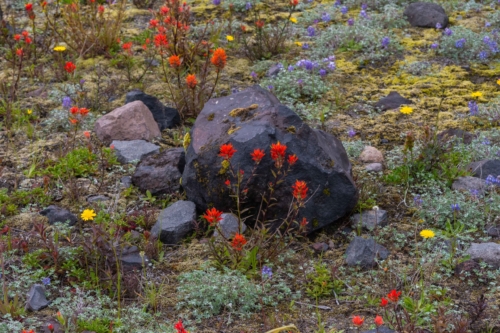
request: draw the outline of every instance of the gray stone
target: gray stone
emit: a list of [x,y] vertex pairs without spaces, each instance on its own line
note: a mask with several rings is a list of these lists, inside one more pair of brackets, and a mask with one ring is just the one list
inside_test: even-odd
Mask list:
[[384,247],[376,243],[374,239],[365,239],[361,237],[355,236],[353,240],[349,245],[346,251],[346,261],[349,266],[353,266],[358,265],[364,268],[370,268],[376,265],[375,259],[385,259],[389,256],[389,251]]
[[413,102],[412,101],[401,96],[398,92],[394,91],[393,91],[389,93],[389,95],[379,100],[374,106],[382,111],[384,111],[398,108],[402,105],[413,104]]
[[34,284],[30,289],[28,293],[26,306],[26,310],[31,311],[38,311],[48,306],[50,302],[46,299],[44,286],[39,284]]
[[486,183],[484,179],[478,178],[476,177],[467,176],[463,177],[460,177],[455,180],[452,185],[452,189],[454,190],[458,190],[465,191],[469,192],[473,190],[477,190],[480,194],[484,194],[486,187]]
[[139,162],[143,158],[150,155],[159,153],[159,146],[153,144],[142,140],[120,141],[115,140],[112,143],[114,146],[117,158],[120,163],[125,164],[135,162]]
[[404,11],[403,15],[406,16],[411,25],[415,27],[436,28],[436,24],[438,23],[441,25],[442,29],[446,28],[449,22],[449,19],[444,9],[439,5],[434,3],[424,2],[414,2],[409,5]]
[[268,71],[267,74],[268,77],[276,77],[281,70],[282,69],[282,65],[278,64],[274,64],[276,65],[271,66]]
[[129,246],[131,247],[124,248],[120,256],[120,260],[123,266],[128,269],[142,269],[143,265],[147,265],[149,261],[148,256],[141,257],[139,249],[135,246]]
[[196,207],[193,202],[180,200],[163,210],[161,212],[156,223],[151,230],[152,235],[159,238],[161,242],[172,245],[177,244],[191,231],[193,230],[193,223],[196,219]]
[[40,214],[48,218],[48,223],[51,225],[55,223],[66,223],[70,226],[75,225],[77,221],[77,217],[68,210],[54,205],[50,205],[50,206],[40,212]]
[[472,172],[474,177],[477,177],[482,179],[486,179],[490,174],[495,178],[500,175],[500,160],[483,160],[469,164],[468,169]]
[[323,242],[319,242],[321,243],[315,243],[311,245],[312,249],[317,253],[319,254],[325,252],[329,249],[329,245]]
[[[229,239],[233,237],[235,233],[239,232],[239,225],[237,216],[231,213],[225,213],[221,215],[222,220],[219,223],[219,227],[221,230],[223,236],[227,239]],[[246,229],[246,226],[243,222],[241,228],[242,228],[241,233],[244,233]],[[219,234],[217,228],[214,233],[214,237],[217,237]]]
[[99,202],[108,201],[110,200],[110,198],[104,195],[91,195],[86,198],[86,201],[89,203]]
[[472,260],[479,259],[495,267],[500,267],[500,244],[490,242],[486,243],[472,243],[470,248],[465,253],[469,254]]
[[459,143],[460,142],[463,142],[465,144],[470,144],[475,137],[474,135],[466,131],[459,129],[453,128],[455,129],[447,129],[439,133],[438,133],[437,137],[440,142],[445,143],[451,140],[456,139],[460,139]]
[[180,181],[185,164],[185,153],[183,148],[173,148],[157,154],[146,157],[138,164],[133,176],[132,179],[133,184],[138,187],[141,191],[145,192],[149,190],[153,195],[177,192],[180,188]]
[[382,172],[383,170],[383,165],[380,163],[370,163],[365,165],[365,170],[369,172]]
[[495,225],[497,226],[490,226],[486,228],[486,233],[487,231],[488,236],[497,238],[500,237],[500,225]]
[[132,184],[132,177],[130,176],[124,176],[120,178],[121,186],[124,188],[129,188]]
[[351,217],[352,228],[357,228],[357,225],[361,222],[363,229],[370,231],[378,227],[382,227],[387,225],[387,211],[381,209],[368,210],[364,211],[360,214],[356,214]]

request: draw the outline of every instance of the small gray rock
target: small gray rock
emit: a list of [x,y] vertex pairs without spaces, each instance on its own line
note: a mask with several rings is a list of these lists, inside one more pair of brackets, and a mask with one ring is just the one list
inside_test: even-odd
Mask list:
[[276,64],[272,66],[271,66],[267,73],[267,76],[270,77],[276,77],[283,67],[281,64]]
[[150,155],[159,153],[159,146],[155,145],[144,140],[120,141],[116,140],[112,142],[114,146],[118,161],[123,164],[125,164],[139,161],[143,158]]
[[132,177],[130,176],[124,176],[120,178],[121,186],[124,188],[129,188],[132,184]]
[[412,101],[401,96],[398,92],[394,91],[393,91],[389,93],[389,95],[379,100],[374,106],[382,111],[384,111],[398,108],[402,105],[413,104],[413,102]]
[[329,249],[329,245],[323,242],[319,243],[315,243],[311,245],[312,249],[317,253],[320,254],[327,251]]
[[70,226],[75,225],[77,221],[77,217],[68,210],[54,205],[50,205],[50,206],[40,212],[40,214],[47,217],[49,221],[47,222],[51,225],[58,222],[61,223],[66,223]]
[[[227,239],[229,239],[233,237],[235,233],[239,232],[239,225],[237,216],[231,213],[225,213],[221,215],[222,220],[219,222],[219,226],[221,230],[223,236]],[[246,229],[246,226],[243,222],[241,233],[244,233]],[[217,237],[219,234],[217,228],[214,233],[214,237]]]
[[452,189],[454,190],[458,190],[470,192],[472,190],[477,190],[479,194],[484,194],[486,187],[486,183],[484,179],[478,178],[476,177],[466,176],[464,177],[460,177],[455,180],[452,185]]
[[141,257],[140,254],[139,249],[135,246],[131,246],[123,249],[120,258],[120,260],[125,268],[136,269],[134,268],[141,269],[142,269],[143,265],[147,265],[149,260],[148,260],[147,256]]
[[29,290],[27,299],[26,308],[29,311],[38,311],[48,306],[49,302],[46,298],[45,294],[45,290],[44,286],[39,284],[35,284]]
[[177,244],[191,231],[193,230],[193,223],[196,219],[196,207],[193,202],[180,200],[163,210],[161,212],[156,223],[151,230],[152,235],[159,238],[161,242],[172,245]]
[[486,228],[487,234],[491,237],[496,237],[496,238],[500,237],[500,225],[495,225],[497,226],[490,226]]
[[387,225],[387,211],[380,209],[376,210],[368,210],[364,211],[360,214],[356,214],[351,217],[352,225],[353,228],[356,228],[359,223],[363,223],[362,224],[363,229],[370,231],[377,227],[382,227]]
[[99,202],[108,201],[110,200],[110,198],[104,195],[92,195],[88,197],[87,196],[86,201],[89,203]]
[[409,5],[405,10],[403,15],[406,16],[410,24],[415,27],[436,28],[436,24],[439,23],[442,29],[446,28],[449,22],[449,19],[444,10],[441,6],[435,3],[425,2],[414,2]]
[[365,165],[365,170],[369,172],[382,172],[383,170],[383,165],[380,163],[370,163]]
[[362,333],[395,333],[397,332],[389,328],[384,326],[380,326],[378,329],[374,329],[365,331],[362,331]]
[[465,252],[470,255],[472,260],[479,259],[495,267],[500,267],[500,244],[490,242],[486,243],[472,243],[470,248]]
[[376,243],[374,239],[365,239],[361,237],[355,236],[354,240],[350,243],[346,251],[346,261],[349,266],[353,266],[358,265],[364,268],[370,268],[376,265],[375,259],[385,259],[389,256],[389,251],[384,247]]

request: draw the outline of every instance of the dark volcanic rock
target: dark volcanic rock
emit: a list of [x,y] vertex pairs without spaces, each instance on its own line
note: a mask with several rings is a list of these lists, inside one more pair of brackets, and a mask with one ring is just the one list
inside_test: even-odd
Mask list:
[[490,175],[496,178],[500,175],[500,160],[483,160],[469,164],[468,169],[472,172],[474,177],[485,179]]
[[440,24],[442,29],[446,28],[449,22],[448,16],[446,14],[445,10],[439,5],[434,3],[424,2],[414,2],[409,5],[405,10],[403,15],[406,16],[410,24],[415,27],[435,28],[438,23]]
[[51,225],[58,222],[62,223],[66,223],[72,227],[77,221],[77,217],[68,210],[54,205],[50,205],[50,206],[40,212],[40,214],[47,217],[49,221],[47,222]]
[[167,128],[173,128],[181,123],[181,119],[179,113],[176,109],[164,106],[156,97],[146,94],[139,90],[133,90],[128,92],[126,96],[126,104],[137,100],[141,101],[146,105],[153,115],[154,120],[157,122],[160,130],[161,131]]
[[438,141],[445,142],[455,138],[461,139],[461,141],[465,144],[470,144],[474,138],[474,135],[466,131],[459,129],[447,129],[437,134]]
[[180,179],[184,170],[185,162],[185,153],[183,148],[172,148],[161,153],[146,157],[138,164],[132,179],[133,184],[138,187],[141,191],[145,192],[148,190],[153,194],[171,193],[180,189]]
[[45,287],[39,284],[34,284],[30,289],[28,293],[27,301],[26,305],[26,309],[30,311],[38,311],[48,306],[50,302],[46,299],[45,292]]
[[150,155],[158,153],[160,147],[154,144],[147,142],[143,140],[121,141],[116,140],[112,142],[117,159],[120,163],[125,164],[137,162]]
[[401,96],[398,92],[393,91],[391,92],[390,92],[388,96],[384,97],[378,101],[375,105],[375,107],[383,111],[399,108],[402,105],[412,104],[413,102],[412,101]]
[[374,239],[365,239],[361,237],[356,236],[352,242],[349,245],[346,251],[346,261],[349,266],[359,265],[364,268],[369,268],[375,266],[375,259],[385,259],[389,256],[389,251],[384,247],[376,243]]
[[268,209],[266,219],[276,221],[273,226],[277,227],[287,214],[292,196],[292,186],[296,180],[305,181],[309,188],[308,194],[310,198],[305,207],[301,209],[297,221],[307,217],[309,232],[328,225],[344,216],[352,210],[358,200],[358,193],[351,175],[351,165],[341,142],[333,136],[322,131],[313,129],[306,124],[290,109],[279,103],[275,96],[258,86],[254,86],[239,93],[226,97],[209,100],[198,117],[191,131],[191,141],[186,154],[186,164],[182,179],[182,185],[189,199],[195,203],[200,212],[211,206],[223,211],[229,211],[233,203],[224,182],[229,178],[229,172],[221,171],[222,158],[218,156],[221,145],[231,143],[237,151],[231,159],[231,164],[244,171],[243,182],[245,185],[255,165],[250,155],[256,148],[264,149],[266,155],[255,170],[257,177],[252,177],[248,185],[247,204],[244,208],[250,208],[250,213],[254,213],[261,200],[261,194],[267,191],[269,181],[274,179],[271,172],[275,165],[270,156],[270,145],[279,142],[287,146],[286,154],[296,154],[299,160],[291,169],[288,175],[276,189],[273,196],[278,199],[275,206]]
[[158,236],[161,242],[172,245],[179,243],[194,227],[193,223],[196,219],[196,208],[194,202],[180,200],[163,210],[161,212],[156,223],[151,230],[151,234],[156,237]]

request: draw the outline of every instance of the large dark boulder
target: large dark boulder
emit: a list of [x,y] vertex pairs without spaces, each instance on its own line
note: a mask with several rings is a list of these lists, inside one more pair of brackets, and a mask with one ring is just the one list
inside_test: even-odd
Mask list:
[[227,211],[234,207],[228,188],[224,183],[229,177],[229,171],[221,172],[222,158],[218,156],[221,145],[231,143],[237,151],[231,159],[231,165],[244,171],[244,178],[242,183],[246,185],[255,165],[250,155],[254,149],[259,148],[265,151],[266,155],[255,169],[255,175],[248,184],[248,195],[244,207],[249,208],[254,218],[261,201],[262,194],[268,189],[268,183],[274,179],[271,170],[275,168],[270,156],[270,145],[279,142],[287,146],[286,154],[297,154],[298,160],[282,183],[276,188],[273,197],[277,199],[274,206],[267,211],[266,220],[274,220],[274,227],[278,226],[288,211],[292,197],[292,186],[296,180],[305,181],[309,187],[307,207],[301,209],[297,220],[301,221],[304,216],[309,221],[308,228],[309,232],[333,223],[350,212],[357,203],[358,193],[351,175],[351,165],[341,142],[333,136],[322,131],[313,129],[301,120],[299,116],[287,107],[281,104],[274,95],[258,86],[254,86],[241,92],[225,97],[208,100],[191,130],[191,141],[186,154],[186,164],[182,179],[182,185],[189,200],[195,203],[199,211],[203,211],[209,207],[215,207],[220,210]]
[[145,192],[149,190],[153,195],[168,193],[172,193],[180,189],[180,179],[184,170],[185,160],[185,153],[183,148],[173,148],[157,154],[146,157],[139,163],[132,177],[132,183],[142,191]]
[[490,175],[495,178],[500,176],[500,160],[485,160],[487,159],[476,162],[474,162],[468,165],[468,170],[471,171],[474,177],[485,179]]
[[409,5],[405,10],[403,15],[406,16],[410,24],[415,27],[435,28],[438,23],[440,24],[442,29],[446,28],[449,22],[448,16],[446,14],[445,10],[439,5],[434,3],[424,2],[414,2]]
[[167,128],[173,128],[181,123],[181,119],[178,111],[173,108],[167,107],[162,103],[155,97],[147,94],[139,90],[132,90],[126,94],[126,104],[135,101],[141,101],[148,107],[152,114],[154,119],[158,124],[160,131],[162,131]]

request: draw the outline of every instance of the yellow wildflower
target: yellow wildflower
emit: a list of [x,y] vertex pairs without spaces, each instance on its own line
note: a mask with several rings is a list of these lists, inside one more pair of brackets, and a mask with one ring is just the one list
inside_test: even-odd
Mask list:
[[290,20],[292,23],[297,23],[298,22],[297,18],[293,17],[291,17]]
[[401,106],[400,112],[404,114],[411,114],[413,112],[413,108],[412,108],[408,106],[403,106],[402,108]]
[[296,41],[295,44],[296,45],[299,47],[302,47],[302,43],[298,41]]
[[483,93],[479,91],[478,91],[471,93],[471,97],[475,98],[479,98],[483,96]]
[[53,50],[57,52],[64,52],[66,49],[66,47],[61,45],[57,46],[55,46]]
[[96,213],[91,209],[87,209],[82,212],[81,217],[84,221],[93,220],[96,215]]
[[230,35],[227,35],[226,38],[228,42],[230,42],[234,40],[234,37]]
[[420,232],[420,236],[426,239],[428,238],[432,238],[435,237],[435,233],[431,230],[427,229],[425,229]]
[[496,82],[499,86],[500,84],[500,80],[499,78]]
[[27,112],[28,115],[31,115],[32,114],[32,110],[30,109],[28,109]]

